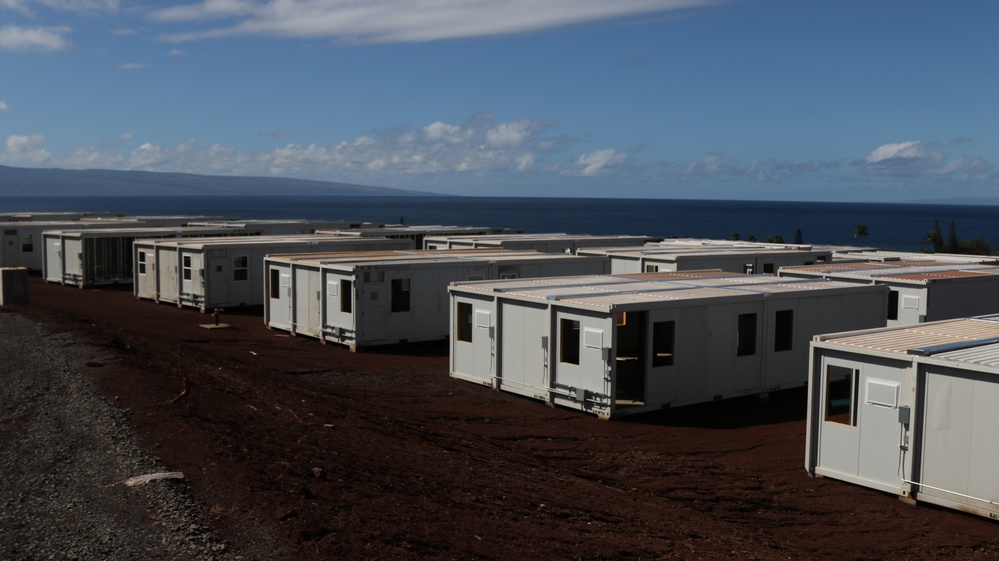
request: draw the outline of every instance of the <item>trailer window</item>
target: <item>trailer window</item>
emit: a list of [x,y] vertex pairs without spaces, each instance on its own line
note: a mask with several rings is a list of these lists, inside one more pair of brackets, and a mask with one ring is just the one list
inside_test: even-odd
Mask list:
[[138,272],[141,276],[146,274],[146,251],[138,251]]
[[859,387],[857,381],[858,370],[840,366],[828,365],[826,369],[825,398],[825,420],[849,426],[857,426],[857,399]]
[[887,309],[887,320],[898,320],[899,300],[899,292],[896,290],[889,290]]
[[560,362],[570,364],[579,364],[580,352],[580,321],[571,319],[561,319],[560,324]]
[[279,282],[280,278],[280,271],[277,269],[270,269],[269,276],[269,294],[271,299],[280,299],[280,286]]
[[670,366],[674,364],[675,340],[675,321],[662,321],[653,323],[653,356],[652,367]]
[[410,279],[392,279],[391,284],[391,312],[410,312],[411,300]]
[[775,330],[774,351],[779,352],[792,350],[793,344],[793,310],[782,310],[776,312],[775,323]]
[[456,337],[457,341],[466,342],[472,342],[472,304],[459,302],[456,307]]
[[647,264],[645,267],[645,272],[658,272],[659,270],[659,266],[657,265],[653,265]]
[[352,314],[352,309],[353,296],[352,291],[352,281],[345,279],[341,279],[340,284],[340,294],[341,312],[343,313]]
[[233,256],[233,281],[246,281],[249,279],[248,260],[248,256]]
[[763,268],[763,273],[766,274],[773,274],[775,271],[775,264],[773,263],[764,263]]
[[737,356],[747,356],[756,354],[757,316],[756,312],[747,314],[739,314],[738,319],[737,350]]
[[182,277],[185,280],[192,280],[192,267],[191,256],[186,255],[183,256]]

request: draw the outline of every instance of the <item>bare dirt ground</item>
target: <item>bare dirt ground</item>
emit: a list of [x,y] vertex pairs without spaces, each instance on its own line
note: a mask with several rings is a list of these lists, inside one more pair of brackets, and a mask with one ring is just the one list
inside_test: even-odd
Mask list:
[[804,391],[780,392],[764,403],[756,399],[732,400],[610,422],[449,378],[446,344],[410,346],[360,353],[267,329],[258,310],[224,312],[221,320],[232,328],[208,330],[199,326],[213,321],[199,312],[135,299],[129,289],[75,289],[30,278],[30,305],[7,310],[46,324],[51,330],[81,334],[113,359],[87,365],[94,386],[126,410],[138,440],[170,469],[185,472],[184,481],[215,535],[227,543],[229,554],[249,559],[406,559],[509,560],[544,559],[988,559],[999,555],[999,525],[984,519],[928,506],[911,507],[891,496],[833,480],[810,478],[804,470]]

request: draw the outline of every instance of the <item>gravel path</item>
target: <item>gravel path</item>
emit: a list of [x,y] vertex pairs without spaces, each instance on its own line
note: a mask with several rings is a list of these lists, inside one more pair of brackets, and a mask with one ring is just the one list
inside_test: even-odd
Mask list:
[[209,533],[182,479],[159,479],[140,486],[126,486],[123,481],[133,476],[170,471],[136,444],[126,422],[126,415],[93,389],[84,374],[88,368],[100,368],[113,359],[69,334],[53,334],[26,318],[0,310],[0,511],[0,560],[70,559],[159,560],[216,560],[239,559]]

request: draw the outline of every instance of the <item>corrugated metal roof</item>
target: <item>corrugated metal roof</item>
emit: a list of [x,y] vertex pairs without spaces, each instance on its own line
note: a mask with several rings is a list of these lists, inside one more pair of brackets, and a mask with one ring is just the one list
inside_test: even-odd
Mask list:
[[[825,290],[859,290],[865,287],[874,290],[873,286],[826,280],[805,281],[756,275],[756,282],[715,282],[721,280],[713,277],[684,279],[664,278],[658,273],[625,275],[597,275],[535,279],[497,280],[454,284],[457,290],[468,290],[486,293],[501,293],[505,296],[538,301],[553,301],[608,310],[614,306],[645,302],[659,302],[667,300],[714,299],[721,298],[756,298],[768,294],[792,294]],[[746,281],[755,276],[745,275]]]
[[969,364],[981,365],[995,368],[999,366],[999,343],[979,346],[942,353],[934,355],[934,358]]
[[986,277],[999,275],[999,268],[993,271],[975,271],[953,270],[894,274],[888,273],[878,278],[920,281],[928,281],[972,277]]
[[967,342],[999,337],[999,322],[980,318],[962,318],[953,320],[882,329],[855,334],[823,339],[825,343],[898,354],[907,354],[910,350],[962,342]]

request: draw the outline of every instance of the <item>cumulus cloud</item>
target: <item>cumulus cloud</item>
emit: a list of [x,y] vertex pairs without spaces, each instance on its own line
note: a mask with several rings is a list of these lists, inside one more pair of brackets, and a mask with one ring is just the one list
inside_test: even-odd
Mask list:
[[[375,173],[380,177],[452,174],[521,173],[538,169],[540,162],[556,154],[570,143],[565,138],[548,136],[557,125],[553,120],[523,120],[499,122],[492,115],[480,114],[459,125],[438,121],[419,127],[403,127],[385,130],[326,145],[312,144],[290,144],[271,150],[252,154],[217,144],[206,148],[191,140],[172,146],[144,143],[129,153],[120,152],[122,145],[134,139],[132,133],[123,133],[116,146],[77,148],[56,161],[47,155],[58,167],[120,169],[239,175],[276,175],[315,179],[334,177],[352,177],[371,180],[370,174]],[[614,164],[623,156],[595,153],[579,163],[581,173],[595,173]],[[14,161],[22,154],[24,163],[37,163],[38,159],[26,147],[28,137],[18,137],[5,156],[5,161]],[[271,135],[277,139],[285,133],[279,132]],[[45,137],[38,137],[37,149]]]
[[366,0],[362,2],[347,2],[340,0],[205,0],[195,3],[155,10],[149,15],[154,21],[178,23],[224,21],[214,28],[166,35],[165,39],[176,42],[235,36],[264,36],[332,39],[368,43],[417,42],[447,39],[493,36],[532,32],[597,21],[626,18],[700,8],[717,4],[720,0],[559,0],[541,2],[534,0]]
[[72,30],[67,26],[50,27],[22,27],[14,25],[9,25],[0,28],[0,50],[25,53],[32,52],[52,52],[65,51],[72,48],[72,43],[64,37]]
[[45,139],[44,135],[38,134],[32,135],[11,135],[6,138],[3,153],[0,153],[0,161],[15,163],[23,162],[33,164],[40,164],[48,162],[51,158],[51,154],[44,149],[43,146]]

